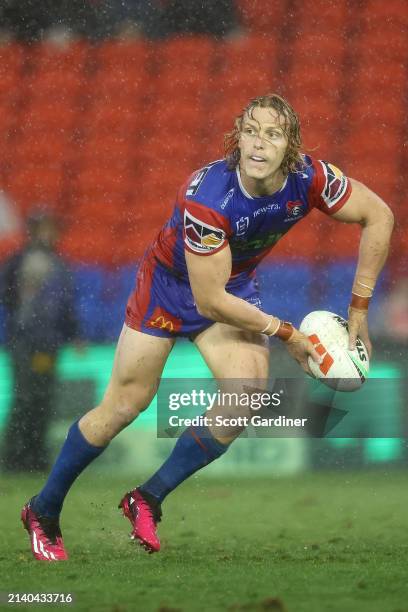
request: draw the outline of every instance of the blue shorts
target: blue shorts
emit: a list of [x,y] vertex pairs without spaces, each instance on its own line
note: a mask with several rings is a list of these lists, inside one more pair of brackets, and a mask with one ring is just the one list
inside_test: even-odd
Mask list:
[[[125,323],[128,327],[147,334],[167,338],[172,338],[182,336],[186,337],[194,335],[215,323],[199,314],[196,307],[189,282],[177,276],[157,260],[152,254],[148,253],[141,261],[136,278],[136,286],[127,303]],[[228,292],[260,308],[261,302],[256,277],[253,275],[236,284],[232,283],[226,287]]]

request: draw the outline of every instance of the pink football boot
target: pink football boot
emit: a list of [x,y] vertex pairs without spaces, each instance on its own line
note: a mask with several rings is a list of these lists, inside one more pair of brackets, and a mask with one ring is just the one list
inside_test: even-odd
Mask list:
[[29,502],[24,505],[21,514],[21,520],[30,537],[32,553],[37,560],[53,562],[58,561],[67,560],[68,556],[65,550],[64,546],[58,518],[54,518],[37,515],[32,508],[33,497]]
[[130,535],[131,539],[137,539],[143,548],[150,553],[158,552],[160,549],[160,541],[157,535],[157,524],[161,519],[161,511],[160,504],[149,494],[141,493],[137,488],[125,494],[118,507],[123,510],[123,516],[128,518],[132,525],[132,531]]

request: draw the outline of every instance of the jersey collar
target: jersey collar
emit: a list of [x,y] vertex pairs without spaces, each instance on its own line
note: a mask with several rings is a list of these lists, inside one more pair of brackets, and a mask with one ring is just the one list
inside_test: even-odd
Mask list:
[[236,172],[238,183],[241,191],[245,197],[252,200],[257,199],[273,197],[276,193],[279,193],[283,191],[286,186],[288,180],[288,176],[286,177],[282,186],[278,191],[273,194],[265,196],[261,196],[255,197],[250,195],[244,187],[241,178],[240,173],[238,165],[235,170]]

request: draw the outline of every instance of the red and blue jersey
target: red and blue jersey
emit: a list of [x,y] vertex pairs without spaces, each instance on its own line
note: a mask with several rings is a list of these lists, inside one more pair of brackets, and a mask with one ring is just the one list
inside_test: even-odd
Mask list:
[[[332,164],[304,156],[304,164],[298,171],[289,173],[281,189],[274,194],[262,197],[252,197],[243,187],[238,169],[231,170],[224,159],[209,164],[192,175],[179,191],[172,216],[164,226],[151,248],[155,257],[180,277],[188,279],[185,257],[185,250],[198,255],[207,256],[217,252],[229,245],[232,255],[232,271],[230,283],[235,284],[245,280],[279,240],[315,207],[330,215],[338,211],[351,195],[351,185],[346,176]],[[302,248],[299,244],[299,255]]]
[[135,290],[129,298],[126,313],[126,324],[137,331],[161,337],[190,336],[214,323],[203,317],[197,310],[189,282],[185,256],[185,250],[204,257],[213,254],[230,245],[232,256],[232,273],[226,288],[232,294],[260,308],[261,303],[254,272],[257,265],[286,233],[315,207],[330,215],[339,210],[350,196],[351,187],[347,178],[332,164],[305,156],[305,163],[299,170],[288,175],[281,189],[272,195],[263,197],[253,197],[246,192],[241,182],[239,171],[229,169],[225,160],[216,161],[195,172],[179,191],[173,213],[143,258],[138,271]]

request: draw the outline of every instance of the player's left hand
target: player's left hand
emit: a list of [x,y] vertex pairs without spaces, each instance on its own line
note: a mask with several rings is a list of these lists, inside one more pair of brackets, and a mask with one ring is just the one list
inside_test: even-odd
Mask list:
[[367,317],[368,312],[350,307],[349,310],[348,326],[349,332],[349,350],[355,350],[357,336],[359,336],[364,343],[367,349],[370,359],[372,354],[372,345],[369,336]]

